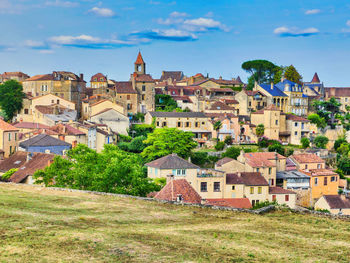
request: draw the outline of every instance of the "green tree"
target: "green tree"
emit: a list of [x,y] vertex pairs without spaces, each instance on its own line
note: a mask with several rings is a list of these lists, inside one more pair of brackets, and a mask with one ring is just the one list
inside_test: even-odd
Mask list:
[[274,144],[268,146],[268,151],[271,152],[276,152],[282,155],[285,155],[285,150],[282,145],[278,143],[274,143]]
[[317,127],[323,129],[327,126],[327,124],[325,120],[325,118],[321,117],[317,114],[310,114],[308,117],[308,121],[309,119],[311,123],[316,124]]
[[178,107],[177,103],[172,97],[172,96],[164,94],[157,94],[156,96],[155,94],[156,110],[157,111],[170,112],[174,111],[174,110],[178,112],[182,112],[181,108]]
[[78,145],[67,153],[67,160],[60,156],[56,156],[52,164],[44,169],[36,172],[33,176],[37,183],[43,183],[47,186],[61,187],[86,190],[115,193],[141,196],[145,196],[150,192],[159,190],[160,186],[156,184],[145,175],[142,159],[138,155],[124,152],[114,145],[106,145],[102,152],[98,153],[84,145]]
[[194,134],[190,132],[185,132],[175,128],[158,128],[160,129],[155,129],[153,133],[149,133],[144,143],[148,145],[141,154],[144,159],[148,161],[151,161],[169,154],[174,153],[178,154],[181,158],[188,158],[191,154],[191,150],[197,146],[197,143],[193,140]]
[[307,148],[310,146],[310,140],[306,137],[302,137],[301,140],[302,148],[306,149]]
[[232,147],[227,148],[225,152],[222,155],[222,157],[228,157],[230,158],[237,159],[237,158],[240,154],[240,148],[232,146]]
[[213,129],[215,130],[217,134],[216,133],[217,137],[216,138],[218,142],[219,132],[219,131],[222,127],[222,122],[220,121],[216,121],[213,125]]
[[249,73],[253,76],[254,81],[258,82],[256,83],[272,82],[274,78],[274,76],[277,70],[278,66],[277,66],[271,62],[266,60],[253,60],[251,61],[247,61],[242,64],[242,69]]
[[15,80],[10,80],[5,82],[5,83],[0,85],[0,107],[3,111],[5,113],[5,117],[4,115],[6,121],[12,120],[16,112],[20,111],[22,109],[23,103],[23,99],[25,98],[25,94],[23,92],[23,88],[21,84]]
[[343,136],[339,138],[335,141],[334,146],[334,150],[338,151],[337,150],[343,143],[347,143],[347,141],[344,136]]
[[302,85],[302,76],[301,76],[293,65],[291,65],[287,67],[286,66],[284,74],[284,78],[286,78],[286,79],[299,84]]
[[346,175],[350,175],[350,158],[348,157],[342,157],[342,159],[341,157],[337,163],[337,166],[339,170],[340,170]]
[[258,124],[256,128],[256,134],[259,138],[260,137],[264,135],[265,127],[264,129],[264,124]]
[[318,135],[320,136],[317,136],[314,140],[314,144],[317,145],[315,146],[319,148],[323,148],[325,149],[327,144],[329,140],[326,136]]
[[350,148],[349,150],[349,144],[347,143],[342,143],[341,146],[338,147],[337,152],[338,153],[343,156],[347,156],[349,152]]
[[15,172],[18,171],[18,168],[13,168],[9,170],[2,175],[0,177],[1,180],[4,181],[8,181]]
[[325,119],[325,120],[327,124],[329,120],[333,129],[335,127],[336,119],[336,115],[340,113],[340,109],[341,103],[340,103],[333,97],[326,101],[321,101],[315,100],[312,105],[316,109],[317,113],[320,117]]
[[283,76],[286,68],[287,67],[281,66],[277,67],[276,67],[274,76],[273,81],[274,84],[276,84],[280,82],[281,82]]
[[226,136],[224,142],[226,145],[232,145],[233,141],[232,137],[230,136]]

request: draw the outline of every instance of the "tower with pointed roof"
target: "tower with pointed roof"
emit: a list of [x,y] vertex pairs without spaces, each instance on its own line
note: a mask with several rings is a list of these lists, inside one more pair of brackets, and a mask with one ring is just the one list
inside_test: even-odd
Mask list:
[[137,57],[137,58],[134,64],[135,68],[134,67],[134,72],[138,74],[146,74],[146,64],[143,59],[140,50]]
[[321,83],[317,73],[317,71],[314,75],[312,81],[311,79],[311,83],[316,84],[317,84]]

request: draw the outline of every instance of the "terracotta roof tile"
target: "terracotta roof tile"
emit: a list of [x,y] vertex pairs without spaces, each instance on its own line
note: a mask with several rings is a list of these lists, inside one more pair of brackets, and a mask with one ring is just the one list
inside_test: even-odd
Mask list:
[[135,64],[140,65],[140,64],[144,64],[144,61],[142,57],[141,52],[139,52],[137,58],[135,62]]
[[216,206],[229,207],[243,209],[248,209],[252,208],[252,206],[248,198],[228,198],[224,199],[206,199],[207,204]]
[[244,156],[246,158],[246,162],[252,167],[274,167],[276,166],[272,160],[275,160],[276,156],[279,159],[286,159],[286,157],[274,152],[255,152],[253,153],[245,153]]
[[130,81],[119,81],[115,83],[116,90],[117,94],[137,94],[137,92],[134,88],[133,90],[132,82]]
[[296,194],[295,192],[290,190],[284,189],[280,187],[269,187],[269,194]]
[[200,204],[202,199],[201,197],[195,190],[187,181],[186,179],[176,179],[178,180],[173,180],[169,181],[165,187],[158,193],[156,194],[155,198],[157,199],[171,201],[176,201],[179,194],[180,195],[182,196],[182,201],[185,203],[189,203]]
[[182,80],[183,76],[183,72],[181,71],[163,71],[161,76],[160,81],[162,81],[170,79],[174,81],[174,80],[178,81]]
[[0,120],[0,130],[7,131],[18,131],[19,129],[12,125],[8,123],[1,119]]
[[173,153],[153,161],[146,164],[146,166],[162,169],[198,169],[199,167],[185,160]]
[[342,209],[346,208],[350,208],[350,201],[347,197],[344,201],[339,195],[325,195],[323,196],[326,201],[329,205],[331,209],[338,209],[342,208]]
[[229,110],[234,111],[235,109],[222,102],[218,101],[217,101],[215,102],[211,105],[211,106],[209,110]]
[[242,172],[240,173],[235,173],[227,174],[226,177],[226,184],[243,184],[247,186],[267,186],[268,184],[268,182],[266,180],[260,173],[256,172]]
[[225,158],[221,159],[218,161],[216,163],[217,166],[221,166],[234,160],[234,159],[227,157],[223,157]]
[[311,81],[311,83],[320,83],[320,80],[318,76],[317,72],[316,72],[313,77]]
[[292,114],[286,114],[286,119],[289,120],[295,121],[298,122],[310,122],[309,120],[300,116],[299,116]]
[[13,126],[20,129],[47,129],[51,127],[43,124],[28,122],[17,122],[19,123],[15,123]]
[[[96,73],[98,74],[93,75],[91,78],[90,82],[102,82],[107,82],[107,80],[106,76],[101,73]],[[95,77],[97,80],[95,81]]]
[[49,80],[53,80],[54,78],[52,74],[45,74],[41,75],[36,75],[32,77],[26,79],[25,81],[34,81]]
[[0,161],[0,171],[2,172],[6,172],[11,169],[16,168],[18,168],[26,162],[28,152],[19,151],[15,153],[8,158],[4,159],[1,163]]
[[320,157],[315,154],[309,153],[304,153],[302,154],[294,154],[291,156],[291,160],[292,159],[299,163],[325,163],[325,161]]

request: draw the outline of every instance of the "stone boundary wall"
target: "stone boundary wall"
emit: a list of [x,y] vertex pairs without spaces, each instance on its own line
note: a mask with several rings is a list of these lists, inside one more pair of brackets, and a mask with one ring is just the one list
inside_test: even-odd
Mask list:
[[[207,208],[217,210],[239,212],[243,212],[260,215],[274,210],[277,208],[273,205],[271,205],[254,210],[245,209],[228,207],[216,206],[212,205],[198,204],[184,203],[172,201],[160,200],[152,198],[144,197],[134,196],[123,194],[118,194],[102,192],[83,190],[71,189],[67,188],[49,187],[44,187],[40,185],[19,184],[7,182],[0,182],[0,185],[17,185],[27,187],[41,188],[46,190],[59,191],[70,192],[91,194],[95,195],[110,196],[135,199],[139,200],[148,201],[166,204],[171,204],[181,206],[196,207],[203,208]],[[297,207],[296,209],[292,209],[288,208],[291,212],[302,214],[313,214],[322,217],[326,217],[336,219],[345,219],[350,220],[350,215],[335,215],[328,213],[314,211],[301,207]]]

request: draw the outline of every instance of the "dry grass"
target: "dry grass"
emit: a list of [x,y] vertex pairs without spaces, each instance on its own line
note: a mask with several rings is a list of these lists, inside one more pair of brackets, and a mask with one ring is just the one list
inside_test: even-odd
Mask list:
[[227,212],[196,208],[182,207],[130,199],[53,191],[47,189],[8,185],[0,185],[0,262],[350,262],[350,222],[321,218],[310,215],[298,215],[287,212],[276,212],[262,216],[240,213]]

